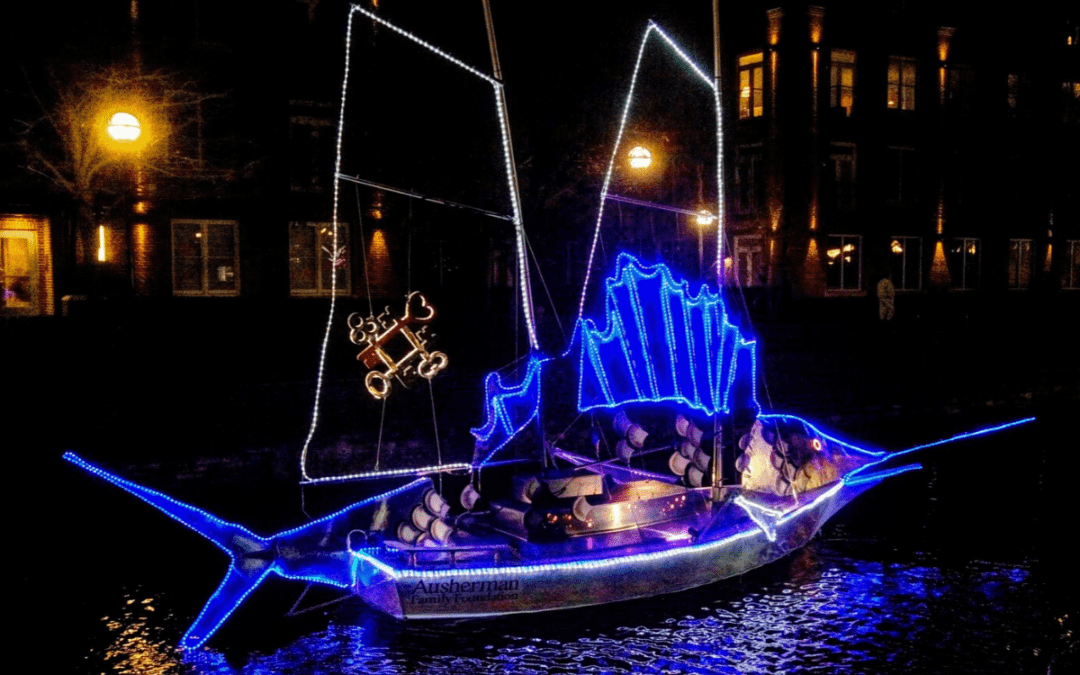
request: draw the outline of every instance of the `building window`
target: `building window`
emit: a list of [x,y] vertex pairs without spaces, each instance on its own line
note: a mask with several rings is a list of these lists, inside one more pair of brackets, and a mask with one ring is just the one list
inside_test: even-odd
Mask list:
[[909,148],[903,148],[891,147],[886,149],[886,158],[884,175],[886,200],[893,204],[914,204],[917,199],[918,168],[915,149]]
[[763,53],[758,53],[740,57],[738,61],[740,94],[739,105],[739,115],[740,119],[754,118],[764,116],[764,80]]
[[891,239],[890,246],[890,266],[891,280],[896,290],[909,290],[916,291],[921,289],[922,252],[921,237],[897,236]]
[[945,104],[946,112],[955,117],[968,117],[972,111],[972,104],[974,93],[974,72],[970,67],[962,66],[948,66],[946,77]]
[[293,192],[322,192],[332,187],[332,171],[336,133],[331,120],[326,118],[306,116],[292,116],[290,120],[290,187]]
[[951,241],[948,253],[948,265],[953,289],[959,290],[973,290],[978,287],[980,278],[981,243],[978,239],[970,238],[958,238]]
[[912,59],[897,57],[890,57],[887,74],[887,107],[891,109],[906,110],[915,110],[916,67],[917,62]]
[[1064,287],[1068,289],[1080,289],[1080,240],[1067,240],[1065,246],[1067,257],[1064,272]]
[[827,239],[826,256],[826,287],[830,290],[852,291],[861,289],[861,236],[855,235],[829,235]]
[[1029,288],[1031,284],[1033,269],[1034,241],[1029,239],[1011,239],[1009,243],[1009,254],[1008,287],[1012,289],[1020,289]]
[[350,290],[350,277],[348,257],[348,225],[338,224],[338,239],[336,251],[334,245],[333,224],[326,222],[290,222],[289,230],[290,292],[294,295],[330,295],[332,287],[332,270],[337,262],[336,287],[339,292],[347,294]]
[[835,204],[838,211],[849,211],[854,209],[856,204],[856,153],[854,144],[833,144],[830,149],[830,161],[832,165],[835,190]]
[[239,267],[238,224],[234,221],[194,220],[172,220],[173,290],[175,295],[237,295],[239,291]]
[[760,235],[736,235],[734,239],[734,254],[735,274],[739,286],[744,288],[763,285],[767,282],[763,240]]
[[764,173],[764,162],[760,146],[740,146],[737,150],[735,178],[735,205],[738,213],[751,215],[757,213],[763,208],[765,188]]
[[832,50],[830,60],[830,107],[844,109],[846,117],[851,115],[853,105],[856,56],[855,51],[841,50]]

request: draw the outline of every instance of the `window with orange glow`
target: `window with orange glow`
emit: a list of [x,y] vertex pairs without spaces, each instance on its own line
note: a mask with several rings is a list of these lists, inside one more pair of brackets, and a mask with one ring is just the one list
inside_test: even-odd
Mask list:
[[826,245],[826,287],[830,290],[852,291],[861,289],[861,235],[828,235]]
[[913,59],[898,57],[890,57],[887,72],[887,107],[891,109],[906,110],[915,110],[916,78],[917,62]]
[[856,58],[856,52],[847,50],[832,50],[830,59],[830,107],[844,109],[846,116],[851,116],[853,107]]
[[1009,247],[1008,287],[1012,289],[1024,289],[1030,287],[1032,279],[1033,271],[1034,241],[1030,239],[1010,239]]
[[956,238],[951,240],[947,254],[949,271],[953,289],[958,290],[973,290],[978,288],[981,274],[981,240],[973,238]]
[[740,57],[738,61],[739,67],[739,119],[746,119],[764,116],[764,80],[763,53],[759,52]]

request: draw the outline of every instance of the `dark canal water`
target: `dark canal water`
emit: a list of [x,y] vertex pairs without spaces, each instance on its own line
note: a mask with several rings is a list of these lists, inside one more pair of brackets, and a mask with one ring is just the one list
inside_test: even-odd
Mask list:
[[[859,498],[834,518],[811,544],[777,563],[733,580],[673,595],[591,609],[452,623],[401,624],[351,599],[296,616],[285,616],[304,586],[274,578],[260,587],[201,651],[182,655],[173,648],[225,571],[226,560],[215,547],[124,493],[84,476],[58,459],[43,470],[56,473],[44,482],[35,478],[33,496],[18,503],[16,536],[8,549],[21,573],[15,578],[16,626],[8,660],[50,672],[91,673],[784,673],[1076,673],[1077,655],[1075,459],[1075,434],[1070,435],[1074,410],[1008,414],[1008,420],[1036,413],[1041,420],[1014,430],[924,453],[925,470],[894,478]],[[225,475],[180,482],[164,468],[145,471],[137,480],[266,533],[301,521],[297,486]],[[935,440],[951,431],[940,422],[904,432],[915,441]],[[303,601],[310,606],[336,597],[315,589]]]

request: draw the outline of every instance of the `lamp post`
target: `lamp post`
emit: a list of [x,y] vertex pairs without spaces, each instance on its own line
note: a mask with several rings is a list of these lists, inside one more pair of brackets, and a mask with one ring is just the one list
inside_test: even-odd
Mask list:
[[706,227],[710,227],[717,218],[707,209],[701,209],[694,218],[695,224],[697,225],[698,243],[699,273],[699,278],[703,276],[704,241],[703,234]]
[[[105,127],[105,138],[110,151],[122,155],[127,155],[132,165],[125,168],[125,198],[121,200],[125,205],[122,224],[118,223],[124,230],[128,275],[134,291],[135,284],[134,254],[132,250],[133,238],[132,214],[128,210],[127,195],[131,195],[135,201],[133,209],[136,213],[145,213],[146,203],[140,200],[142,184],[140,162],[140,153],[147,140],[143,124],[139,117],[128,110],[121,109],[109,114]],[[99,245],[97,258],[100,263],[106,260],[106,239],[103,225],[99,227]],[[127,168],[131,171],[131,184],[127,184]]]

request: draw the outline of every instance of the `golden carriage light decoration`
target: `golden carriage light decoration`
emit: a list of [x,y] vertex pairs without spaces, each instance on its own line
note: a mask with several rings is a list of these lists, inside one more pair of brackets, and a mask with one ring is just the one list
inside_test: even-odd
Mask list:
[[448,366],[448,358],[445,353],[428,350],[428,341],[432,336],[427,334],[427,324],[434,320],[436,313],[434,308],[418,290],[407,295],[404,312],[401,317],[392,317],[388,306],[377,318],[373,315],[365,318],[355,312],[346,319],[350,330],[350,339],[353,343],[364,347],[357,357],[370,371],[365,378],[365,385],[369,393],[376,399],[384,399],[391,393],[392,380],[396,379],[406,387],[419,377],[430,380]]

